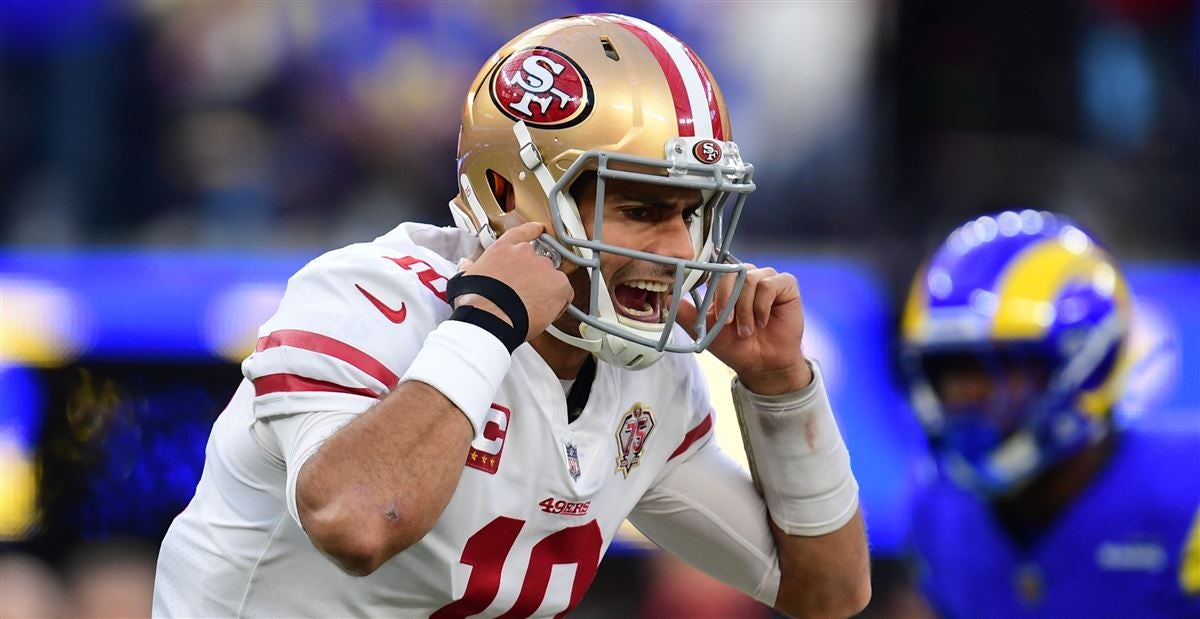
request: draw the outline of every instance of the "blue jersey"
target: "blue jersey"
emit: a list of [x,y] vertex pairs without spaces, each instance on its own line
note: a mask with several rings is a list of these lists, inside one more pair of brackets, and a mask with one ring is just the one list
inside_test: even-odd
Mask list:
[[1133,618],[1200,617],[1200,433],[1134,427],[1121,432],[1110,459],[1068,507],[1030,545],[1020,546],[1009,537],[986,502],[941,476],[919,495],[914,512],[913,537],[922,588],[932,605],[946,618]]

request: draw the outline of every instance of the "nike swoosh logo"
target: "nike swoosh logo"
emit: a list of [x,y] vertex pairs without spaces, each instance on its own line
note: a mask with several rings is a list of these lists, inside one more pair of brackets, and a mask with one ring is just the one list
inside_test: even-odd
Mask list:
[[394,323],[399,324],[406,320],[407,310],[406,306],[402,301],[398,309],[394,309],[388,306],[374,296],[360,285],[356,284],[356,288],[389,320]]

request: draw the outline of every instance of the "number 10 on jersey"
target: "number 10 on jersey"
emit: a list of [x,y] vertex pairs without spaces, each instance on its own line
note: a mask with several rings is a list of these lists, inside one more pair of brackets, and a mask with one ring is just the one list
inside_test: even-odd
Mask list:
[[[553,565],[576,564],[568,606],[554,617],[562,617],[577,605],[596,574],[603,540],[598,524],[593,520],[585,524],[559,530],[543,538],[533,546],[519,594],[513,606],[499,617],[505,619],[529,617],[541,606],[548,588]],[[504,564],[525,524],[523,520],[500,516],[468,538],[459,562],[472,567],[464,596],[432,614],[431,619],[457,619],[480,613],[492,603],[499,592]]]

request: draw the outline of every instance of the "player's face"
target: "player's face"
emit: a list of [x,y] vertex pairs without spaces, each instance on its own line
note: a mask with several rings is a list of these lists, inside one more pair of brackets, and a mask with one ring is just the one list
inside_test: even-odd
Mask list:
[[1006,434],[1015,430],[1023,415],[1046,387],[1049,371],[1047,366],[1035,358],[1000,354],[988,356],[969,354],[948,354],[929,357],[925,362],[926,371],[947,416],[983,415]]
[[[703,202],[699,190],[617,180],[608,180],[605,187],[602,239],[605,243],[679,259],[693,259],[695,253],[689,226],[698,215]],[[601,270],[617,311],[623,316],[640,322],[659,323],[665,321],[671,302],[670,288],[674,281],[674,269],[667,265],[638,260],[601,251]],[[582,220],[589,237],[594,238],[595,182],[594,178],[581,181],[574,191]],[[584,285],[582,302],[588,299]]]

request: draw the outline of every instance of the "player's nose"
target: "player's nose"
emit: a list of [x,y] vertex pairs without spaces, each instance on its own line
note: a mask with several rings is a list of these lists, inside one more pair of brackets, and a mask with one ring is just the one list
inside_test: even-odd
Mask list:
[[656,228],[656,234],[650,251],[660,255],[687,260],[694,258],[694,248],[692,242],[691,229],[683,218],[669,218]]

